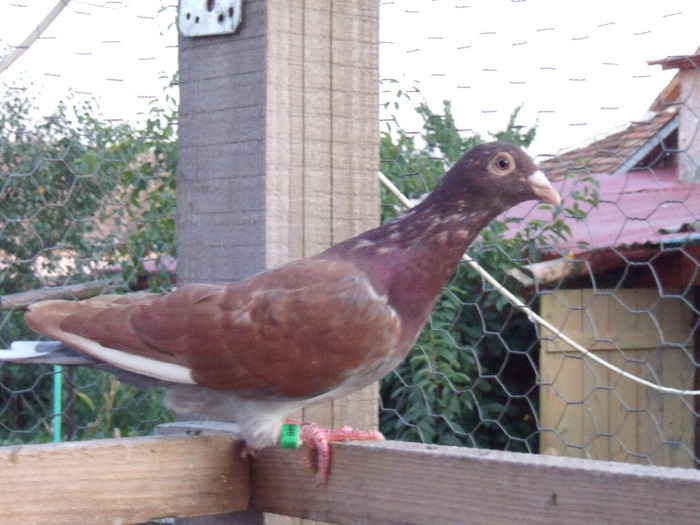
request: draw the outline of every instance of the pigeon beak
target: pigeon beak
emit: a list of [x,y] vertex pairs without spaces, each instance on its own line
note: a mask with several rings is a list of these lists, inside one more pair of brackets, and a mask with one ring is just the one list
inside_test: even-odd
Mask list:
[[535,195],[542,201],[557,206],[561,204],[561,198],[558,192],[553,187],[542,171],[537,170],[528,177],[527,179]]

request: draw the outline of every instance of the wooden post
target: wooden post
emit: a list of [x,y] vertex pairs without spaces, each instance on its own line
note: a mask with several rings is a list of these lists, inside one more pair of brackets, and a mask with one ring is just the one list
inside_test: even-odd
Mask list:
[[[180,83],[180,158],[178,178],[178,283],[201,282],[219,283],[240,279],[270,267],[313,254],[379,223],[379,195],[376,174],[379,164],[378,91],[378,0],[331,2],[327,0],[252,0],[244,2],[242,25],[235,35],[179,39]],[[302,418],[327,426],[352,425],[361,428],[377,428],[377,387],[372,387],[347,398],[303,413]]]

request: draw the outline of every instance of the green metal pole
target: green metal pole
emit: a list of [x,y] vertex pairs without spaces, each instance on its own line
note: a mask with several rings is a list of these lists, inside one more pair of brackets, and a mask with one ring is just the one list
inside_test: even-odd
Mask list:
[[54,365],[53,388],[53,442],[60,442],[62,439],[62,385],[63,371],[61,365]]

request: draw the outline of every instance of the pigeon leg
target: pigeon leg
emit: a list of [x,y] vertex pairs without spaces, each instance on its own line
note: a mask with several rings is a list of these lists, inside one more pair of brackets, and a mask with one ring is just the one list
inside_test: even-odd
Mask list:
[[305,447],[305,451],[301,461],[304,467],[316,472],[319,484],[325,484],[329,478],[331,458],[330,442],[365,440],[385,440],[381,432],[377,431],[355,430],[348,426],[335,429],[325,429],[311,423],[301,423],[301,440]]

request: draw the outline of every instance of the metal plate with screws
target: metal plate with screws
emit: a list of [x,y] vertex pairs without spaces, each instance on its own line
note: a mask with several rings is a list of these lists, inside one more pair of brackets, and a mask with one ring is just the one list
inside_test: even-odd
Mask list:
[[189,37],[218,35],[234,33],[240,25],[242,17],[242,0],[180,0],[179,9],[178,26],[183,35]]

